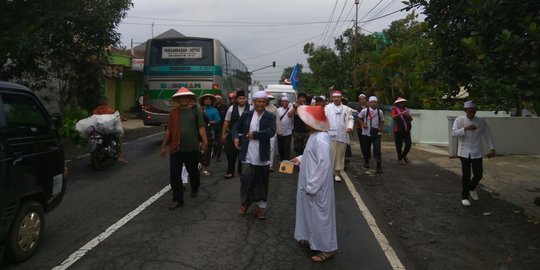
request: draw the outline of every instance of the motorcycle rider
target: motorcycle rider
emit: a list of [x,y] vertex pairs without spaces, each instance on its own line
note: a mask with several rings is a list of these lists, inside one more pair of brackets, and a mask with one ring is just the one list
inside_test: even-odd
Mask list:
[[[108,106],[108,100],[106,97],[102,97],[100,100],[99,106],[94,109],[93,114],[95,115],[114,114],[115,110]],[[121,146],[122,142],[120,137],[114,134],[107,134],[111,136],[116,143],[117,156],[117,160],[124,163],[128,163],[123,154]]]

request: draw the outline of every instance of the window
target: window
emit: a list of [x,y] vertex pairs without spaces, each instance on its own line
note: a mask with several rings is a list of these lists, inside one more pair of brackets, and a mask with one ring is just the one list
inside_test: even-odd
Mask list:
[[50,128],[49,127],[47,118],[35,99],[27,95],[21,94],[17,94],[3,93],[2,96],[4,111],[8,133],[8,137],[20,137],[41,135],[49,133]]

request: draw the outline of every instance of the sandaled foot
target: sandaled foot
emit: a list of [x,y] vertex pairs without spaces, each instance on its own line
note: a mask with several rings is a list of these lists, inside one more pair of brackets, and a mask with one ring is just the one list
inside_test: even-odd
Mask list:
[[211,175],[210,174],[207,170],[203,170],[202,173],[202,175],[207,176]]
[[258,207],[257,206],[255,213],[255,218],[261,220],[267,219],[266,218],[265,213],[263,212],[265,211]]
[[334,252],[321,252],[311,257],[312,261],[316,263],[320,263],[330,259],[334,257],[336,253]]
[[309,241],[305,240],[300,240],[297,242],[300,247],[306,248],[310,248],[310,246]]
[[224,178],[227,179],[233,178],[233,175],[231,174],[226,174],[225,173]]
[[247,211],[250,205],[251,204],[242,204],[239,210],[239,214],[241,215],[245,215],[245,214]]

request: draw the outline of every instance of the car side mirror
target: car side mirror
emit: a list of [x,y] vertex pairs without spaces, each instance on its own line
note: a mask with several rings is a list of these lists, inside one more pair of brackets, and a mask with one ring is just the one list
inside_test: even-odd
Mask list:
[[62,126],[62,115],[59,113],[53,113],[51,117],[53,125],[56,129],[60,129]]

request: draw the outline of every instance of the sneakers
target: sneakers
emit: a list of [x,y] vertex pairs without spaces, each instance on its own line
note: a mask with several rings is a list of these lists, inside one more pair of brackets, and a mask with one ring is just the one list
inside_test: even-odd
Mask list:
[[479,199],[476,191],[475,190],[471,190],[470,192],[469,190],[469,194],[472,199],[476,201]]
[[465,206],[469,207],[470,205],[471,207],[471,204],[469,200],[467,199],[463,199],[462,201],[462,205]]

